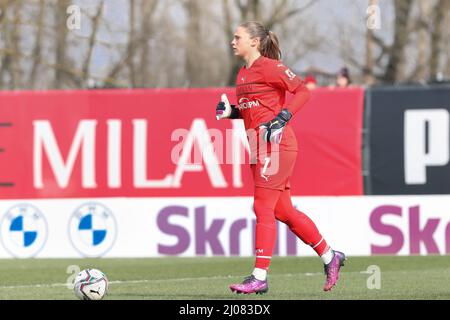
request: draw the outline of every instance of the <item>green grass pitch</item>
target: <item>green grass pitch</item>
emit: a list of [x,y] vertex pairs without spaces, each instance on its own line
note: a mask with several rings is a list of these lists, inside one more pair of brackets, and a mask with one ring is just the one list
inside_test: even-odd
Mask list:
[[[71,265],[77,265],[81,268],[98,268],[106,274],[110,282],[109,293],[105,298],[109,300],[120,299],[202,300],[233,299],[241,300],[276,299],[280,300],[331,299],[450,299],[450,256],[417,256],[405,257],[380,256],[376,257],[350,257],[343,268],[337,287],[331,292],[323,292],[322,288],[325,278],[321,261],[315,257],[275,257],[272,262],[269,278],[269,292],[265,295],[235,295],[228,290],[228,284],[239,282],[252,270],[253,258],[237,258],[233,257],[215,258],[166,258],[144,259],[54,259],[0,260],[0,299],[77,299],[73,293],[65,284],[69,275],[66,268]],[[381,271],[381,289],[368,289],[367,282],[371,275],[365,270],[372,265],[377,265]]]

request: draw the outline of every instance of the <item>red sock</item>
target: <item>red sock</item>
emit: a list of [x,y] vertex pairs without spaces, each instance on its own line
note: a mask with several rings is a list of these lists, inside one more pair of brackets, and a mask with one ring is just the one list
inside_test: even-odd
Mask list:
[[289,188],[281,194],[281,195],[275,209],[276,219],[280,220],[288,225],[292,232],[296,234],[304,243],[311,246],[320,257],[329,249],[329,247],[326,241],[322,236],[314,223],[307,215],[302,212],[295,209],[292,205]]
[[268,269],[271,261],[272,255],[276,240],[277,233],[276,226],[276,222],[274,210],[276,204],[281,193],[281,191],[256,187],[255,189],[254,202],[254,209],[256,216],[255,245],[256,259],[255,268]]

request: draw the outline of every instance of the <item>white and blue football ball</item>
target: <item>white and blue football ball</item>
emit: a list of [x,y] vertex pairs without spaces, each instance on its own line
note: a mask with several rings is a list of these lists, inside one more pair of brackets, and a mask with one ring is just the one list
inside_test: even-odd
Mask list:
[[79,299],[84,300],[100,300],[104,298],[108,291],[108,279],[104,273],[97,269],[84,269],[76,276],[75,281],[74,290],[75,294]]

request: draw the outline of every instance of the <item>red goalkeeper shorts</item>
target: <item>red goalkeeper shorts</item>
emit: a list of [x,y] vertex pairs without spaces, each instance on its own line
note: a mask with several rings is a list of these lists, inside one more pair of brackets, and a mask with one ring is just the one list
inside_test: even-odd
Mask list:
[[255,187],[259,187],[284,191],[286,189],[290,189],[290,180],[296,161],[297,155],[297,151],[283,151],[279,152],[275,152],[258,160],[256,164],[250,164],[254,180]]

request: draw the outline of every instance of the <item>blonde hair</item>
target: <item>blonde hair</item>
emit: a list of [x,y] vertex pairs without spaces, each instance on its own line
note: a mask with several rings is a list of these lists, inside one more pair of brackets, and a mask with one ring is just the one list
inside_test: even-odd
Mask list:
[[251,39],[258,38],[260,39],[260,45],[258,49],[262,56],[273,59],[277,60],[281,60],[281,50],[279,44],[278,38],[274,32],[270,31],[263,26],[260,22],[252,21],[241,23],[240,27],[245,28],[249,35]]

